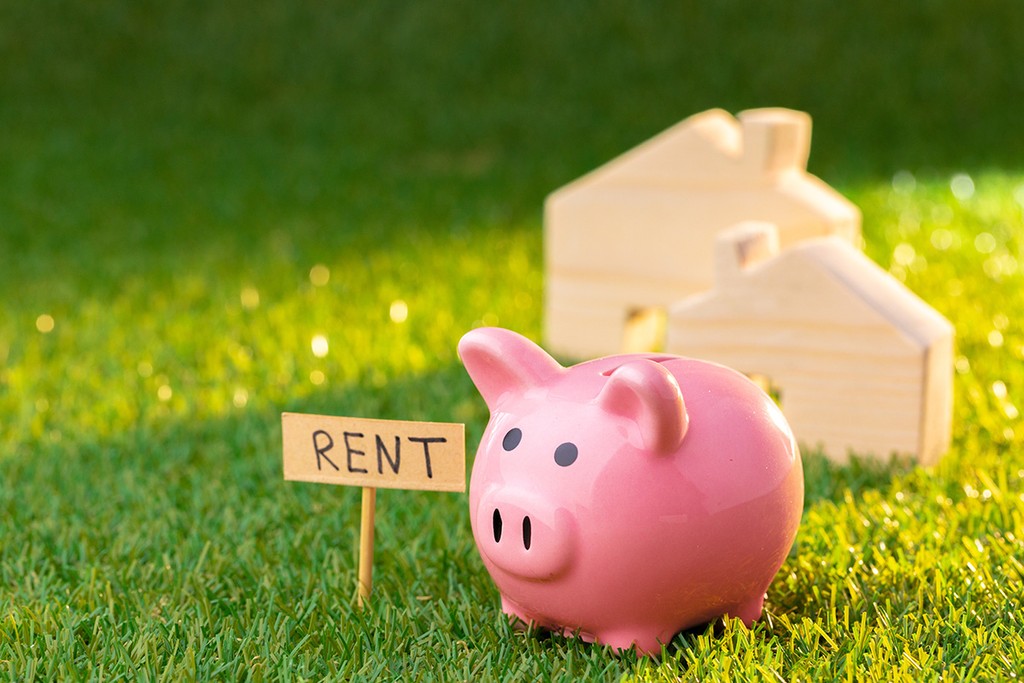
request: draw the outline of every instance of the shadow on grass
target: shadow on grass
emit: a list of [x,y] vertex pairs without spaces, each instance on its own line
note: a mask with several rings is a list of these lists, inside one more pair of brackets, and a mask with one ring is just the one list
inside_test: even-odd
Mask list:
[[815,119],[812,171],[838,187],[887,181],[898,168],[946,174],[968,168],[1019,169],[1024,143],[1014,105],[1022,91],[1014,29],[1024,15],[1018,2],[991,3],[982,11],[966,3],[936,2],[925,7],[879,2],[824,6],[806,1],[752,13],[740,3],[699,8],[594,6],[582,24],[575,10],[535,2],[485,9],[466,2],[430,12],[415,4],[348,12],[273,2],[258,16],[238,0],[202,8],[113,2],[97,13],[65,1],[63,11],[27,2],[4,7],[5,21],[33,40],[5,40],[0,53],[5,69],[5,175],[0,200],[12,249],[42,241],[55,250],[84,229],[111,245],[128,238],[154,250],[172,248],[186,257],[215,231],[237,234],[241,254],[254,236],[279,228],[325,234],[362,230],[369,241],[380,232],[400,238],[409,225],[485,224],[495,231],[539,220],[544,195],[683,119],[713,106],[734,112],[758,106],[788,106],[809,112]]

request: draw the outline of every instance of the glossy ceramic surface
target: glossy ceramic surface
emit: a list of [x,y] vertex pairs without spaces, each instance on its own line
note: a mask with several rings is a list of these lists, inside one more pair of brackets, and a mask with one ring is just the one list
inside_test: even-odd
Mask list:
[[679,631],[727,614],[750,624],[760,616],[765,592],[793,544],[802,511],[803,479],[799,452],[786,421],[772,400],[743,375],[719,365],[675,356],[635,355],[608,357],[564,368],[528,339],[507,330],[481,327],[463,336],[458,353],[492,413],[472,470],[470,489],[471,524],[481,556],[499,590],[504,611],[513,619],[615,647],[655,654]]

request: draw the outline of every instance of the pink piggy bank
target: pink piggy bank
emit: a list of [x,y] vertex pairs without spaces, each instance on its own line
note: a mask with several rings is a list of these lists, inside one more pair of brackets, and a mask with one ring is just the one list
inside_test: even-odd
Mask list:
[[528,339],[502,328],[478,328],[460,340],[459,356],[492,413],[472,469],[469,498],[472,528],[482,559],[500,592],[503,610],[512,619],[623,650],[635,646],[640,653],[657,654],[678,632],[728,614],[749,625],[761,615],[765,592],[792,547],[803,508],[803,476],[798,448],[783,415],[769,397],[742,374],[717,364],[669,355],[624,355],[607,357],[565,368]]

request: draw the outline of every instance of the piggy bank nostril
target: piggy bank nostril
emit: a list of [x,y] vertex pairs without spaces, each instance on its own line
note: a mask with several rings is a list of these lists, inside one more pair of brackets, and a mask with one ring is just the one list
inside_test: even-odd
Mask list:
[[530,519],[527,515],[523,520],[522,524],[523,538],[523,543],[526,550],[530,550],[532,539],[532,527]]
[[496,508],[493,513],[492,520],[493,536],[496,543],[500,542],[502,533],[502,519],[499,510]]

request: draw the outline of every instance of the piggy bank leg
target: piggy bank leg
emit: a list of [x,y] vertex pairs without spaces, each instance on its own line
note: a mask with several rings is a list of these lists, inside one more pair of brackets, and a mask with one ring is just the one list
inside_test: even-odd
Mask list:
[[752,627],[762,614],[765,596],[763,593],[754,599],[740,605],[736,608],[728,612],[729,616],[740,619],[747,627]]
[[538,624],[532,619],[526,615],[524,611],[517,605],[503,596],[501,596],[501,604],[503,613],[508,617],[514,629],[525,630],[533,626],[544,626]]
[[598,634],[596,640],[600,644],[607,645],[617,652],[621,653],[635,647],[638,654],[656,657],[661,655],[663,642],[669,642],[671,637],[666,638],[662,632],[658,630],[640,631],[634,630],[619,630],[604,631]]
[[502,612],[509,617],[510,622],[517,628],[526,628],[530,621],[523,615],[515,604],[508,600],[503,596],[501,596],[501,604]]

